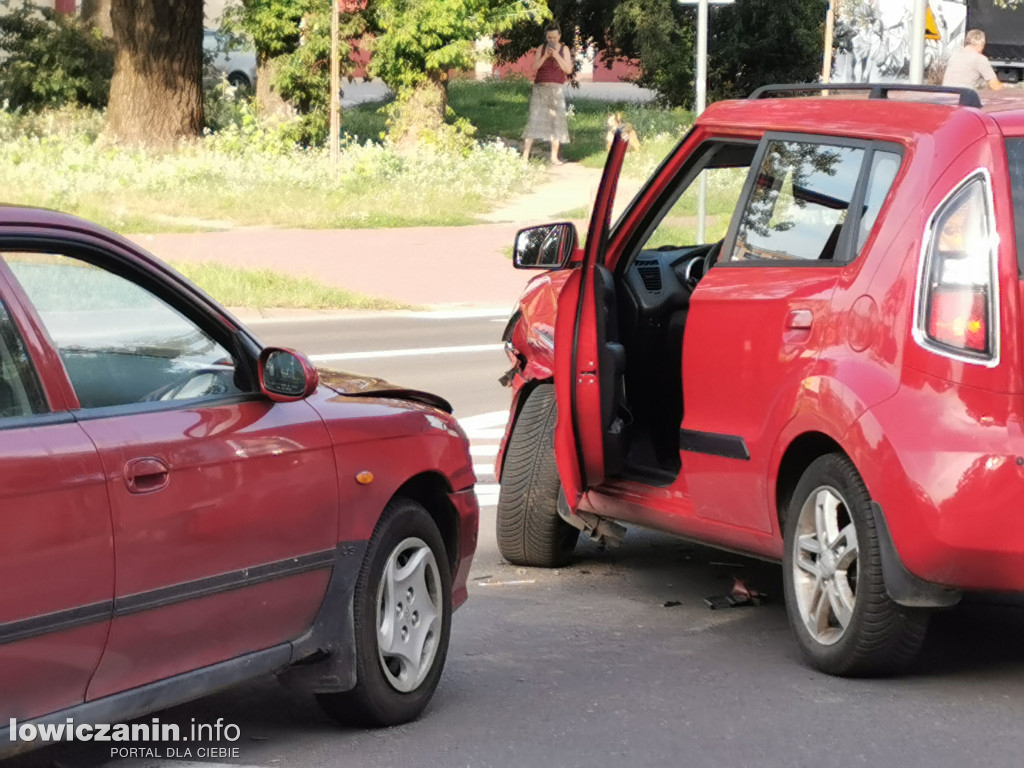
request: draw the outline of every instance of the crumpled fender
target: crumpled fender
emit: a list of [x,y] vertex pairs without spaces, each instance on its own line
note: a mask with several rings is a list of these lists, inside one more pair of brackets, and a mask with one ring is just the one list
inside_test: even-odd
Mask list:
[[379,378],[347,373],[318,367],[320,382],[341,395],[348,397],[361,397],[390,398],[410,401],[431,406],[450,414],[453,412],[453,407],[446,399],[428,392],[398,386]]

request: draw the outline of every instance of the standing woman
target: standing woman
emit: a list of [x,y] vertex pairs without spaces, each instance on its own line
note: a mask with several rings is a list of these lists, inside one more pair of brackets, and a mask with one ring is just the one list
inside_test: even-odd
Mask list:
[[528,122],[523,134],[525,141],[523,160],[528,161],[534,140],[549,141],[551,148],[551,164],[562,165],[559,155],[559,145],[569,142],[564,89],[564,85],[573,68],[571,53],[568,47],[561,42],[561,34],[557,23],[552,22],[545,29],[546,42],[535,50],[531,73],[535,81],[531,95]]

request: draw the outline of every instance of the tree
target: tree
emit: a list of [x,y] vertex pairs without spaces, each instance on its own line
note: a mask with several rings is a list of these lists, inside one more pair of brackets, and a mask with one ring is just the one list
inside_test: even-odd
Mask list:
[[[708,93],[712,100],[745,96],[760,85],[775,82],[814,82],[821,67],[823,28],[828,0],[741,0],[733,5],[713,8],[710,16]],[[610,37],[618,55],[639,58],[641,69],[640,84],[656,89],[665,102],[675,105],[693,106],[694,88],[696,8],[692,6],[683,6],[673,0],[624,0],[616,10]]]
[[450,70],[471,68],[476,64],[475,43],[482,38],[499,35],[528,20],[538,22],[549,16],[545,0],[374,0],[371,5],[371,22],[376,33],[369,73],[380,78],[399,95],[399,139],[406,139],[424,129],[431,130],[445,121],[447,108],[447,79]]
[[[323,0],[243,0],[226,12],[223,26],[229,32],[243,34],[252,40],[257,56],[257,104],[264,115],[281,114],[293,110],[303,117],[302,141],[321,143],[327,133],[330,86],[329,58],[330,54],[330,3]],[[367,29],[362,3],[349,0],[343,7],[340,26],[342,75],[351,70],[351,41],[361,38]]]
[[32,110],[69,104],[103,108],[107,104],[113,67],[113,51],[110,42],[89,25],[73,15],[61,13],[49,8],[0,0],[0,49],[4,62],[0,69],[0,92],[10,108]]
[[[552,19],[559,24],[565,42],[570,45],[578,44],[585,47],[592,44],[599,50],[614,50],[615,46],[610,36],[616,9],[622,0],[547,0]],[[500,60],[508,62],[516,61],[543,40],[543,25],[532,19],[527,19],[508,30],[496,44],[496,54]]]
[[131,144],[165,147],[198,135],[203,121],[201,90],[202,64],[203,0],[111,0],[111,16],[116,54],[108,111],[106,132],[113,140]]
[[83,19],[92,24],[106,37],[112,37],[113,31],[111,17],[111,0],[82,0],[81,5],[81,15]]
[[742,0],[734,5],[722,7],[716,16],[711,45],[709,72],[710,91],[714,99],[743,98],[762,85],[773,83],[797,83],[816,82],[821,71],[824,29],[828,0],[790,0],[782,4],[769,0]]

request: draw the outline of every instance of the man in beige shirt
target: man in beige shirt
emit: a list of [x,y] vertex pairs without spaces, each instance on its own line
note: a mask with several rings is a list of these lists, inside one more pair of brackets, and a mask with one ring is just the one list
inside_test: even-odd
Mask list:
[[973,28],[966,33],[964,47],[952,55],[947,62],[943,82],[943,86],[962,87],[978,89],[986,87],[992,90],[1001,90],[1004,86],[998,79],[988,59],[983,54],[986,42],[985,32]]

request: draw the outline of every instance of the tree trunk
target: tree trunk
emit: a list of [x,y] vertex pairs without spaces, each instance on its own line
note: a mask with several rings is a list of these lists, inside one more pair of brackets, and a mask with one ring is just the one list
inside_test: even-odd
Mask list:
[[113,36],[113,31],[111,19],[111,0],[82,0],[81,7],[81,16],[100,30],[103,35],[108,38]]
[[276,58],[260,59],[257,65],[257,79],[256,100],[257,110],[262,117],[272,119],[286,119],[294,115],[295,111],[280,94],[275,85],[276,74],[279,63]]
[[407,149],[417,143],[421,133],[436,131],[444,124],[447,114],[447,73],[432,73],[428,78],[408,93],[400,97],[397,117],[390,130],[392,140],[402,149]]
[[166,149],[183,139],[196,137],[202,128],[202,68],[203,0],[111,0],[111,16],[116,54],[105,133],[116,142]]

